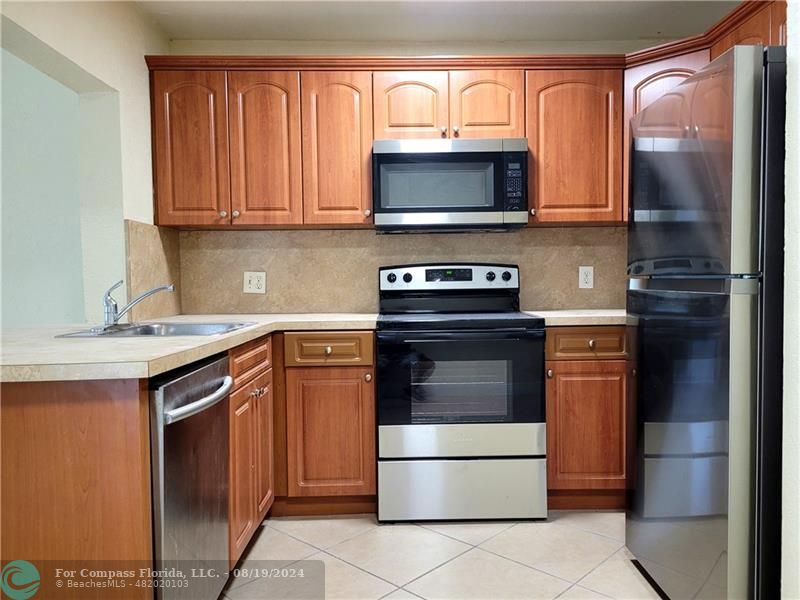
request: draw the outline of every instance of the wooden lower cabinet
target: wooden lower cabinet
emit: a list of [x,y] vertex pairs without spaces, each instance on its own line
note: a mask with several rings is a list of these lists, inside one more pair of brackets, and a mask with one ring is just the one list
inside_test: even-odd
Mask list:
[[262,522],[274,500],[274,459],[273,442],[274,438],[273,427],[274,386],[272,380],[272,371],[270,370],[263,376],[267,383],[259,389],[263,390],[255,399],[256,429],[255,427],[256,505],[257,520]]
[[230,564],[234,565],[246,547],[256,526],[255,442],[256,421],[254,401],[257,385],[255,381],[231,394],[230,399],[229,427],[230,439],[230,475],[229,522]]
[[286,369],[286,417],[288,493],[289,497],[337,496],[359,496],[376,494],[375,401],[372,367],[354,367],[294,367]]
[[624,490],[626,486],[627,464],[628,409],[627,377],[628,363],[624,360],[587,360],[565,361],[551,360],[546,363],[548,489],[553,490]]

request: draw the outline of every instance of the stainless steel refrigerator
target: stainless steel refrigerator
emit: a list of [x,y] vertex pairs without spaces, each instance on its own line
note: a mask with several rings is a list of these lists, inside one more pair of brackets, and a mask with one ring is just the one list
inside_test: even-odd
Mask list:
[[737,45],[631,119],[632,140],[630,189],[627,309],[631,325],[635,327],[633,356],[636,361],[635,435],[626,540],[640,570],[669,598],[777,598],[780,582],[780,471],[782,362],[785,48]]

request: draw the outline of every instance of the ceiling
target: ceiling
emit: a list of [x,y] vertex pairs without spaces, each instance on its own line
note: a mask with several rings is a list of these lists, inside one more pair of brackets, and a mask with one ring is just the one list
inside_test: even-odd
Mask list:
[[353,1],[349,0],[231,1],[148,1],[137,2],[161,27],[171,40],[272,40],[317,41],[452,42],[572,41],[634,40],[675,39],[701,33],[737,5],[736,1],[711,0],[565,1],[444,0],[432,1]]

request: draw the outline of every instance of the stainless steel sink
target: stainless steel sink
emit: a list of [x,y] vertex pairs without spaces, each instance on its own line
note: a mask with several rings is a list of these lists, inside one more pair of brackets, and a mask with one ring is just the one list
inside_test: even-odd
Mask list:
[[156,336],[160,337],[177,336],[197,336],[216,335],[231,332],[255,324],[255,322],[213,323],[189,323],[183,322],[165,323],[151,322],[147,323],[119,324],[105,328],[101,327],[61,335],[56,337],[121,337]]

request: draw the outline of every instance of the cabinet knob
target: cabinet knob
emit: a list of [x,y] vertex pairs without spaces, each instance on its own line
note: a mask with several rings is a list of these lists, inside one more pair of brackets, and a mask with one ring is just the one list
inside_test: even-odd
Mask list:
[[219,211],[219,216],[223,218],[227,217],[228,213],[226,212],[228,211],[223,210]]
[[326,346],[324,349],[324,353],[327,357],[328,356],[332,355],[333,351],[332,347],[330,346]]
[[237,210],[233,210],[232,212],[232,216],[233,218],[237,218],[240,216],[240,212]]
[[250,397],[257,398],[259,395],[259,389],[255,389],[250,392]]
[[441,127],[440,129],[441,133],[441,137],[445,138],[447,135],[447,127]]
[[454,126],[453,129],[453,133],[454,137],[459,137],[459,128],[458,126]]
[[588,341],[588,345],[589,349],[594,350],[596,346],[596,341],[593,339],[589,339]]
[[369,217],[371,214],[371,210],[369,209],[365,209],[363,213],[365,215],[363,216]]
[[530,214],[533,216],[537,215],[536,214],[536,210],[535,208],[531,208],[530,210]]
[[372,376],[370,373],[366,373],[364,378],[366,382],[371,382],[372,380]]
[[546,374],[547,378],[552,379],[554,375],[554,373],[553,369],[547,369]]
[[636,377],[637,373],[637,371],[634,367],[631,372],[632,377]]

